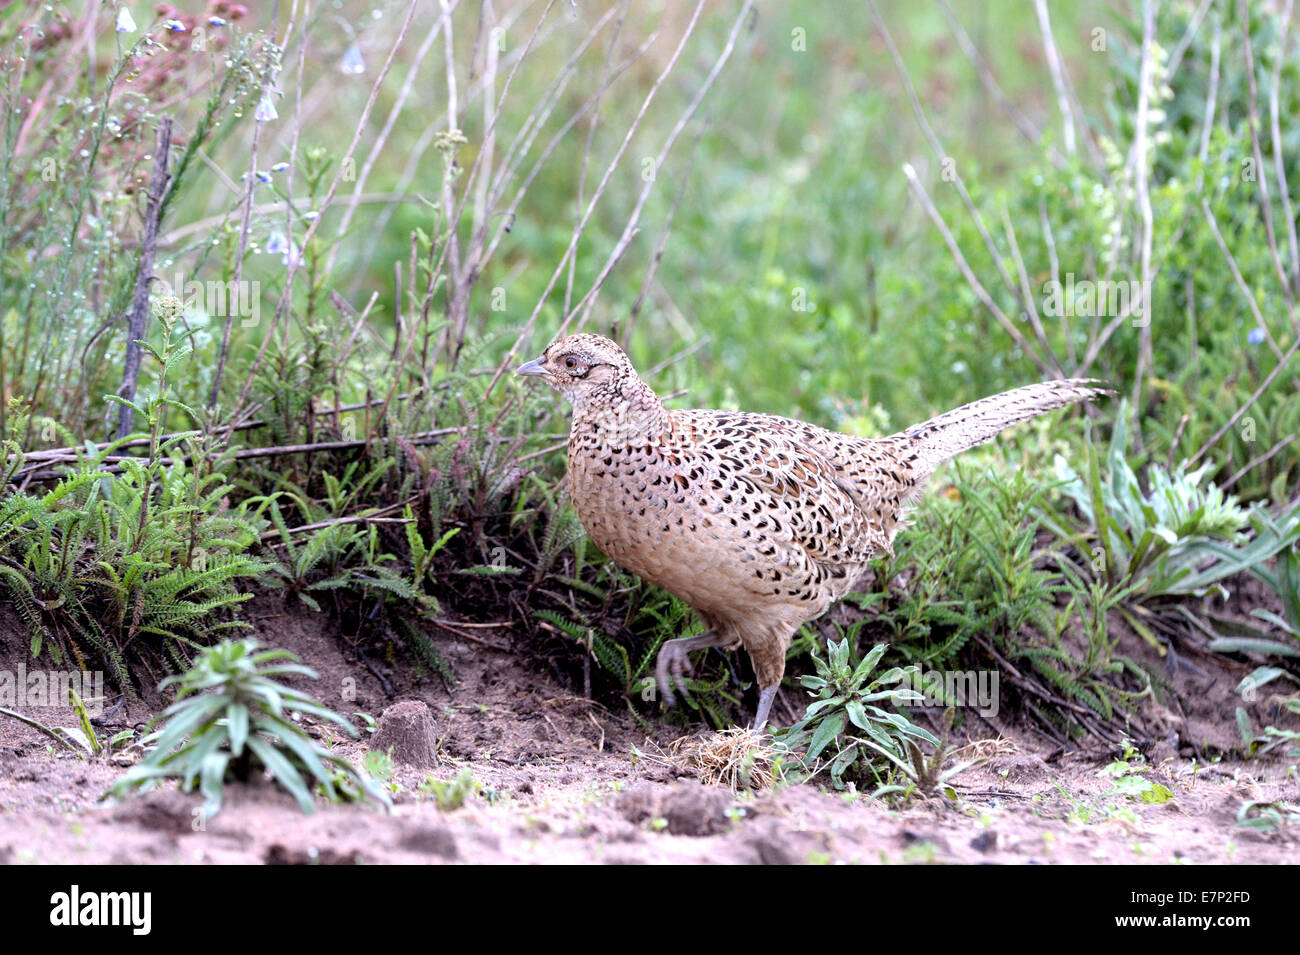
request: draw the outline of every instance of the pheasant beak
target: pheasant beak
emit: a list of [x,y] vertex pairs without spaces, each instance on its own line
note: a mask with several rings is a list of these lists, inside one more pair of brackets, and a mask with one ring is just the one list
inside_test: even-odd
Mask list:
[[527,362],[516,369],[515,374],[521,376],[546,376],[548,373],[544,366],[544,357]]

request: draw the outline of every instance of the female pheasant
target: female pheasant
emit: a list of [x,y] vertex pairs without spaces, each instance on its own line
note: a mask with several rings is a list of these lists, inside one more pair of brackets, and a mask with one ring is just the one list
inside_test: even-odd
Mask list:
[[744,646],[751,656],[760,691],[754,728],[764,727],[783,675],[787,648],[796,631],[845,595],[870,560],[890,550],[908,508],[939,463],[990,438],[1015,423],[1107,392],[1091,380],[1063,380],[1031,385],[977,401],[881,440],[857,438],[780,416],[712,410],[668,410],[613,340],[579,333],[554,341],[541,357],[517,368],[518,375],[542,377],[574,406],[568,449],[568,484],[578,515],[592,541],[617,564],[678,596],[696,610],[707,630],[702,635],[665,642],[657,658],[657,680],[667,702],[673,703],[672,682],[684,691],[683,674],[690,672],[689,652],[700,648]]

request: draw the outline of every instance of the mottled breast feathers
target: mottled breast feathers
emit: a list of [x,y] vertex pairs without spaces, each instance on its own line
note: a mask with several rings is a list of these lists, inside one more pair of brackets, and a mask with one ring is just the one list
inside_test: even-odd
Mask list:
[[894,477],[881,482],[897,493],[872,493],[873,474],[897,475],[901,467],[890,442],[866,442],[778,416],[705,410],[669,411],[648,434],[608,428],[599,420],[576,418],[570,440],[570,487],[581,518],[594,543],[625,567],[673,590],[698,609],[721,619],[747,610],[755,598],[796,604],[795,616],[815,613],[843,595],[869,560],[889,550],[903,504]]
[[888,542],[882,528],[872,526],[870,516],[849,473],[797,430],[797,422],[769,415],[736,415],[726,412],[695,410],[671,413],[675,432],[686,433],[677,453],[696,465],[709,482],[709,491],[727,503],[739,490],[739,520],[783,543],[799,545],[812,561],[834,571],[861,565],[887,548]]

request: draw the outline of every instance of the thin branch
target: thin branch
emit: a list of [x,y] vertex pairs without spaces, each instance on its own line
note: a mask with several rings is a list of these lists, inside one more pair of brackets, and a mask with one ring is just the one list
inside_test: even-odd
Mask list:
[[[158,232],[163,204],[171,178],[169,170],[169,157],[172,129],[171,117],[163,116],[157,128],[154,151],[154,164],[145,212],[144,234],[136,275],[136,283],[128,325],[122,384],[118,395],[127,402],[134,402],[142,357],[142,345],[138,343],[146,338],[148,333],[149,299]],[[134,410],[129,404],[119,404],[118,409],[117,438],[125,438],[133,430]]]
[[1170,55],[1167,65],[1167,74],[1170,79],[1174,76],[1186,52],[1199,29],[1210,7],[1214,4],[1216,0],[1201,0],[1200,5],[1194,13],[1181,39]]
[[1250,461],[1221,484],[1220,488],[1225,490],[1233,486],[1243,477],[1257,467],[1265,463],[1290,444],[1296,439],[1297,435],[1291,434],[1279,441],[1268,451]]
[[[330,527],[371,522],[392,522],[383,516],[403,509],[418,502],[419,494],[400,502],[392,504],[368,513],[339,517],[286,529],[289,534],[306,533],[325,529]],[[282,537],[278,528],[261,534],[259,539],[263,541],[273,541]]]
[[1297,338],[1279,360],[1275,367],[1246,402],[1232,416],[1188,461],[1187,466],[1191,467],[1236,424],[1245,413],[1267,390],[1300,348],[1300,338]]
[[[1205,112],[1203,120],[1202,133],[1198,157],[1203,168],[1207,161],[1210,142],[1217,105],[1217,97],[1220,78],[1220,65],[1222,34],[1222,26],[1216,21],[1211,47],[1211,69],[1207,92]],[[1198,179],[1197,195],[1200,193],[1200,186],[1204,175],[1203,170]]]
[[909,163],[903,165],[903,170],[914,193],[944,239],[952,256],[963,276],[980,301],[990,312],[1013,340],[1034,363],[1044,375],[1053,376],[1051,364],[1043,359],[1019,330],[992,298],[971,269],[955,238],[917,177],[915,169]]
[[1211,209],[1207,200],[1203,199],[1201,205],[1212,233],[1233,275],[1235,282],[1245,299],[1258,326],[1264,333],[1274,354],[1280,357],[1281,351],[1259,308],[1254,295],[1244,278],[1234,256],[1229,249],[1220,231],[1216,218]]
[[[1020,133],[1027,141],[1035,145],[1041,145],[1041,131],[1005,93],[1000,86],[991,68],[951,8],[947,0],[937,0],[965,55],[975,69],[981,82],[1012,120]],[[1065,165],[1065,157],[1052,145],[1049,149],[1049,158],[1059,169]]]
[[[297,454],[309,454],[362,448],[376,439],[372,437],[367,439],[328,441],[262,447],[242,448],[230,454],[234,460],[285,456]],[[401,441],[412,446],[421,446],[437,444],[448,435],[462,433],[470,429],[466,425],[438,429],[401,436]],[[66,478],[67,474],[61,471],[43,470],[34,472],[25,470],[23,474],[26,480],[52,480]],[[125,455],[108,455],[101,459],[101,463],[109,464],[108,473],[117,473],[121,470],[116,465],[125,460],[142,460],[138,457]],[[191,460],[187,454],[183,456],[158,458],[156,462],[167,467],[179,460]],[[43,459],[41,463],[48,465],[75,463],[80,459],[75,457],[68,460]],[[208,454],[208,459],[217,459],[229,452],[213,451]],[[498,443],[505,443],[515,439],[502,437],[489,440]]]
[[1067,156],[1075,154],[1075,119],[1065,86],[1064,69],[1054,37],[1045,0],[1034,0],[1035,9],[1043,39],[1045,53],[1062,118],[1063,134],[1063,143]]
[[668,242],[674,217],[685,196],[692,172],[694,168],[699,146],[710,124],[707,115],[699,126],[677,194],[665,216],[664,226],[649,263],[638,295],[628,313],[627,322],[621,327],[620,343],[626,345],[629,339],[632,327],[640,313],[643,303],[654,280]]
[[[1046,197],[1040,196],[1039,206],[1040,222],[1042,227],[1044,242],[1047,250],[1052,278],[1058,288],[1062,287],[1060,279],[1060,264],[1054,234],[1047,214]],[[1072,369],[1077,370],[1077,356],[1071,327],[1065,309],[1062,309],[1059,317],[1063,336],[1066,342],[1068,360]]]
[[1152,306],[1149,297],[1152,279],[1151,260],[1154,225],[1148,182],[1148,130],[1150,110],[1150,92],[1154,84],[1155,0],[1143,0],[1143,30],[1136,126],[1133,149],[1133,160],[1137,199],[1142,226],[1139,266],[1140,280],[1138,296],[1142,306],[1138,313],[1143,319],[1139,329],[1139,347],[1133,385],[1132,403],[1134,407],[1141,407],[1140,399],[1144,373],[1153,370],[1152,336]]
[[[1000,277],[1013,297],[1019,300],[1021,311],[1037,320],[1036,304],[1012,278],[1003,262],[1003,257],[992,237],[960,174],[944,149],[927,118],[919,96],[890,33],[873,0],[867,0],[876,27],[884,40],[894,66],[906,92],[918,125],[940,164],[945,166],[945,181],[952,181]],[[1044,341],[1048,362],[1056,369],[1058,377],[1063,377],[1064,373],[1051,350]]]
[[1295,315],[1295,301],[1287,272],[1282,263],[1276,239],[1268,183],[1268,172],[1264,163],[1258,133],[1259,123],[1257,86],[1253,44],[1250,36],[1249,17],[1246,0],[1239,0],[1238,7],[1243,33],[1243,45],[1248,83],[1248,124],[1251,136],[1252,151],[1260,194],[1260,206],[1265,226],[1268,244],[1290,313]]
[[[1297,228],[1282,151],[1282,136],[1280,128],[1279,109],[1281,70],[1285,57],[1294,4],[1294,0],[1287,0],[1282,17],[1282,32],[1278,42],[1278,51],[1271,80],[1270,95],[1270,123],[1275,166],[1284,213],[1290,254],[1290,284],[1294,293],[1300,296],[1300,242],[1297,237]],[[1300,336],[1300,325],[1293,307],[1292,316],[1293,331]]]
[[1004,230],[1017,270],[1021,286],[1021,299],[1029,305],[1025,315],[1032,327],[1044,353],[1049,359],[1060,377],[1065,377],[1065,373],[1051,348],[1041,321],[1029,282],[1029,276],[1006,204],[1003,202],[1001,209]]

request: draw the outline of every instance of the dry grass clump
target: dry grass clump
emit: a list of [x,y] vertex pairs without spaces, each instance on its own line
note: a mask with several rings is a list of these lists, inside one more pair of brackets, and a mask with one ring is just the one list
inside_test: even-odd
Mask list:
[[1013,755],[1021,751],[1014,741],[1005,737],[1000,737],[974,740],[959,748],[950,752],[950,757],[958,761],[971,758],[986,759],[996,756]]
[[758,793],[770,790],[781,775],[776,762],[779,752],[770,735],[745,728],[735,727],[716,732],[679,738],[669,745],[663,761],[675,768],[692,773],[707,785],[725,785],[733,792],[744,790]]

